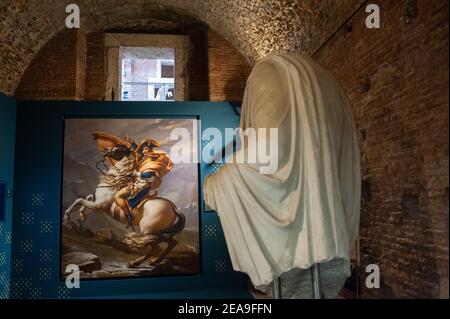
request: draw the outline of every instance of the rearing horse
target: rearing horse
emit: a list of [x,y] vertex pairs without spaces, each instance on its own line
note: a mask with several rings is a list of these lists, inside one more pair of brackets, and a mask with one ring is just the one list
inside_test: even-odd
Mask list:
[[[178,243],[173,237],[184,229],[185,223],[185,216],[178,211],[174,203],[167,199],[160,197],[153,196],[146,199],[136,208],[132,223],[133,228],[137,233],[127,235],[124,241],[129,247],[137,247],[141,248],[149,246],[150,248],[147,254],[129,263],[128,267],[135,267],[149,258],[158,254],[161,250],[159,244],[163,242],[167,242],[167,248],[161,253],[153,264],[158,264],[163,260]],[[91,194],[85,198],[78,198],[73,203],[65,212],[63,222],[66,226],[70,226],[70,215],[72,211],[76,206],[81,205],[79,209],[80,224],[86,219],[86,208],[95,213],[103,213],[108,215],[123,224],[127,224],[127,219],[123,211],[116,204],[114,200],[114,196],[118,190],[127,185],[134,180],[133,173],[136,168],[136,164],[135,155],[126,148],[121,145],[117,145],[107,149],[109,150],[103,154],[113,161],[106,174],[100,176],[100,182],[95,190],[95,194]]]

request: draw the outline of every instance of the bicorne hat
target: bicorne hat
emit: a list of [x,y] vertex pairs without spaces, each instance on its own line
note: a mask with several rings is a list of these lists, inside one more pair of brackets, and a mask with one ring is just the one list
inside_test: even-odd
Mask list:
[[156,147],[160,147],[161,145],[159,143],[152,139],[144,139],[140,144],[137,151],[140,152],[142,152],[142,149],[145,147],[149,147],[151,149]]

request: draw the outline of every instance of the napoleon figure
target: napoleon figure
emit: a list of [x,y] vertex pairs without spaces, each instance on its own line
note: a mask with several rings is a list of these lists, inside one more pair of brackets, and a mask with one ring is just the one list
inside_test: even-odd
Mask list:
[[116,204],[123,210],[128,222],[127,228],[131,226],[133,215],[133,211],[139,204],[143,200],[148,197],[155,196],[157,192],[151,192],[161,185],[163,176],[167,174],[173,168],[173,164],[166,152],[154,149],[161,146],[159,143],[152,139],[148,139],[144,140],[138,145],[131,139],[127,135],[126,139],[130,146],[130,150],[134,152],[136,156],[136,170],[134,173],[135,179],[134,183],[130,183],[118,191],[114,197]]

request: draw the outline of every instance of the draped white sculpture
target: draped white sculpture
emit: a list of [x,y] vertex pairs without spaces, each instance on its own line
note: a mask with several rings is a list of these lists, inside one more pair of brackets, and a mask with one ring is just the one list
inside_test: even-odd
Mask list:
[[[304,270],[320,262],[324,297],[336,297],[350,271],[349,266],[349,252],[357,235],[359,223],[360,195],[360,161],[357,136],[351,109],[345,93],[333,76],[310,58],[299,54],[278,54],[269,56],[255,66],[247,82],[241,113],[241,126],[244,130],[249,127],[258,128],[278,128],[278,168],[275,173],[267,175],[260,174],[259,168],[262,163],[225,164],[218,172],[207,177],[204,188],[205,203],[218,212],[226,239],[234,270],[247,273],[255,287],[266,291],[275,277],[282,277],[283,298],[311,298],[310,272]],[[240,151],[245,152],[249,146],[245,145]]]

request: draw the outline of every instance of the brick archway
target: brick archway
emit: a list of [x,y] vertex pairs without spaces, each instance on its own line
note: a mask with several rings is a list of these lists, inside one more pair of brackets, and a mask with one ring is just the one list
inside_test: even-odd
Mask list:
[[[113,0],[80,0],[76,2],[80,8],[83,28],[87,30],[99,30],[111,27],[119,21],[146,19],[150,17],[164,18],[168,9],[179,14],[194,17],[219,33],[232,44],[252,63],[272,52],[301,51],[308,53],[314,52],[358,6],[361,1],[357,0],[348,1],[344,4],[336,5],[334,1],[296,1],[278,0],[269,2],[265,1],[229,0],[212,0],[208,1],[196,0],[189,1],[181,0],[129,0],[125,1]],[[13,94],[26,67],[41,48],[56,34],[65,28],[65,6],[75,1],[62,0],[64,1],[36,0],[30,1],[4,0],[0,5],[1,16],[6,18],[0,20],[0,47],[2,67],[0,71],[0,91],[9,95]]]

